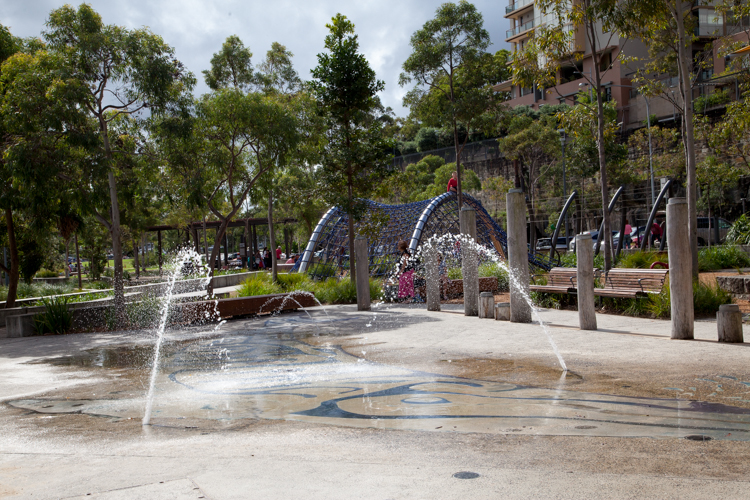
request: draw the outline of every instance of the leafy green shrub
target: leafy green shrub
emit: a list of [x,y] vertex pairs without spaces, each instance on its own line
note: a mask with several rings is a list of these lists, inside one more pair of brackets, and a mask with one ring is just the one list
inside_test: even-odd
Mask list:
[[42,301],[45,307],[45,311],[39,314],[34,317],[35,327],[38,334],[50,333],[61,334],[67,333],[70,329],[72,324],[73,314],[68,308],[68,302],[67,297],[62,297],[58,296],[50,299],[44,298]]
[[728,90],[718,90],[711,94],[703,95],[696,98],[695,97],[693,106],[696,112],[702,112],[706,109],[714,107],[729,102],[730,98]]
[[376,300],[383,300],[383,280],[373,279],[371,277],[369,285],[371,301]]
[[509,279],[508,272],[498,264],[491,262],[487,262],[480,265],[478,271],[479,277],[496,277],[498,281],[498,290],[505,291],[509,290]]
[[739,217],[728,231],[726,239],[727,243],[750,245],[750,219],[744,214]]
[[[559,267],[568,267],[573,268],[577,267],[577,257],[576,253],[569,251],[560,257],[560,262]],[[604,268],[604,257],[602,253],[598,253],[600,254],[594,256],[594,262],[593,264],[595,268],[602,269]]]
[[698,257],[699,271],[708,271],[722,269],[738,268],[750,266],[750,256],[737,246],[731,245],[723,245],[705,248],[700,250]]
[[59,273],[58,272],[42,268],[35,275],[35,277],[41,278],[45,278],[58,277]]
[[462,269],[459,267],[452,267],[447,269],[447,275],[449,279],[454,280],[462,279]]
[[96,290],[110,289],[112,288],[112,284],[108,282],[104,281],[90,281],[85,284],[85,288],[98,289]]
[[282,286],[271,281],[271,275],[266,273],[259,273],[245,280],[238,289],[238,296],[243,297],[274,294],[278,293],[282,293]]

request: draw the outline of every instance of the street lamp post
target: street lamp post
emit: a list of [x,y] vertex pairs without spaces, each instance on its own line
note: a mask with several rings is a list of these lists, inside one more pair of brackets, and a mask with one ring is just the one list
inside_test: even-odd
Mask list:
[[[560,140],[562,151],[562,159],[563,181],[563,201],[567,200],[566,171],[565,156],[566,134],[564,130],[560,130]],[[568,239],[570,236],[568,222],[568,215],[566,211],[565,218],[565,226],[566,248],[568,244]],[[557,244],[557,240],[553,242],[551,242],[552,248],[556,248]]]
[[653,206],[655,199],[655,193],[654,176],[652,158],[652,139],[650,125],[650,113],[649,102],[648,98],[644,95],[646,105],[647,115],[647,121],[649,153],[649,167],[650,171],[651,191],[651,205]]

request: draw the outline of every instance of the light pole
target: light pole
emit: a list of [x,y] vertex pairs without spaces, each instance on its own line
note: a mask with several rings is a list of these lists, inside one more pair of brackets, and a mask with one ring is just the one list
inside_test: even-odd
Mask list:
[[655,200],[655,193],[654,176],[652,158],[652,139],[650,125],[650,113],[649,102],[648,98],[644,94],[644,99],[646,104],[647,116],[648,141],[649,149],[649,167],[650,171],[651,191],[651,203],[652,208]]
[[[564,130],[560,130],[560,140],[562,151],[562,159],[563,181],[563,201],[567,200],[566,172],[565,157],[566,134]],[[565,231],[566,249],[569,242],[568,240],[570,236],[568,222],[568,215],[566,211],[565,218]],[[555,242],[551,242],[553,248],[557,248],[557,241],[553,241]]]

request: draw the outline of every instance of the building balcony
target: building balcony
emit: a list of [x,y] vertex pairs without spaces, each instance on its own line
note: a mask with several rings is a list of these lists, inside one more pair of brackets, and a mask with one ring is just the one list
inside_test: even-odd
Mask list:
[[535,0],[512,0],[507,7],[506,5],[505,14],[505,18],[510,17],[519,14],[522,9],[533,6]]
[[509,41],[514,38],[534,28],[534,20],[532,19],[526,23],[506,31],[506,41]]

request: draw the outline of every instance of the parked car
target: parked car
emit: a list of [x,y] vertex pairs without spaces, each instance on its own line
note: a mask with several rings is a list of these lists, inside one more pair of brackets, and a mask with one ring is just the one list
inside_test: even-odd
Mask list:
[[[591,234],[593,243],[595,245],[598,239],[599,235],[599,231],[597,230],[593,230],[591,231],[587,231],[580,234]],[[575,250],[575,238],[572,238],[569,244],[569,250],[574,252]],[[613,238],[615,237],[614,236],[620,233],[616,231],[612,231]]]
[[[536,252],[548,252],[551,248],[551,244],[552,238],[539,238],[536,243]],[[559,252],[565,252],[568,248],[569,238],[562,236],[558,236],[557,241],[556,250]]]
[[716,223],[716,218],[711,218],[709,229],[709,217],[697,217],[697,226],[698,246],[705,246],[709,241],[713,244],[717,244],[723,242],[726,238],[728,231],[731,227],[731,223],[722,218],[718,218],[718,222],[719,242],[716,241],[714,224]]

